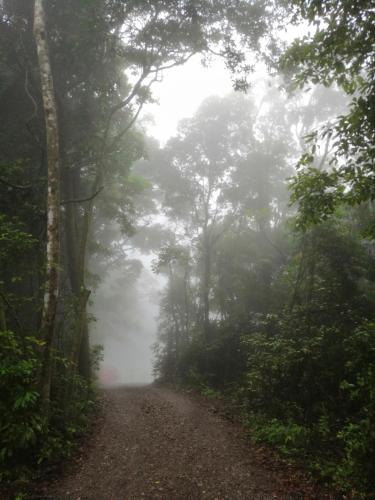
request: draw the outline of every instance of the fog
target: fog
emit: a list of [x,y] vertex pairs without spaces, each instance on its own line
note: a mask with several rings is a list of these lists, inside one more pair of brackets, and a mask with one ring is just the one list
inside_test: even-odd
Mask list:
[[[289,165],[284,165],[278,181],[280,193],[272,194],[271,184],[260,188],[265,189],[258,210],[266,210],[260,206],[269,203],[269,209],[285,216],[286,204],[285,182],[304,147],[303,135],[313,126],[325,120],[332,114],[344,109],[344,97],[334,91],[319,88],[289,98],[281,88],[281,81],[268,75],[261,64],[253,74],[248,97],[232,98],[232,83],[222,61],[213,60],[208,68],[203,66],[197,56],[184,65],[166,71],[161,82],[156,83],[153,89],[156,102],[145,105],[137,125],[150,140],[156,142],[148,152],[140,170],[140,175],[144,176],[155,186],[155,176],[162,166],[154,150],[167,145],[170,138],[179,133],[179,123],[192,118],[207,97],[215,95],[218,103],[217,112],[220,116],[220,106],[224,105],[226,99],[236,107],[235,102],[239,102],[237,113],[241,115],[241,106],[245,108],[242,134],[249,134],[249,121],[254,120],[251,129],[255,140],[263,144],[266,154],[273,149],[280,151]],[[139,243],[139,232],[134,238],[117,235],[117,243],[124,255],[118,264],[104,273],[99,269],[99,283],[92,297],[91,312],[94,318],[91,329],[92,342],[103,346],[103,359],[99,375],[100,382],[105,385],[122,384],[143,384],[153,381],[154,345],[157,340],[158,324],[160,316],[160,302],[165,291],[166,280],[153,272],[152,264],[165,244],[175,244],[180,240],[188,241],[186,221],[178,228],[176,219],[165,217],[165,209],[161,208],[155,198],[155,191],[146,190],[146,195],[139,204],[140,212],[146,212],[147,221],[143,220],[143,229],[155,229],[151,236],[151,245],[145,251]],[[220,215],[217,203],[221,193],[218,189],[212,199],[210,209]],[[166,195],[170,196],[174,188],[172,183]],[[218,313],[211,311],[210,318],[219,317]],[[224,221],[225,213],[229,214],[226,207],[221,215]],[[319,106],[320,101],[329,105],[323,108]],[[279,222],[270,220],[270,228]],[[198,227],[196,237],[202,234]],[[171,230],[172,236],[163,233]],[[289,131],[289,138],[282,136]],[[253,197],[259,197],[259,193],[254,193]],[[255,177],[263,174],[254,172]],[[254,221],[260,221],[257,214]],[[223,176],[230,176],[229,171]]]
[[[0,0],[0,431],[0,490],[22,497],[48,493],[46,472],[78,452],[73,480],[52,478],[50,499],[70,493],[76,498],[108,498],[129,498],[246,497],[246,492],[275,497],[287,483],[287,495],[320,498],[332,495],[328,481],[345,499],[375,491],[375,388],[375,99],[374,2],[355,2],[232,0],[91,0]],[[209,413],[212,405],[241,417],[257,448],[265,448],[258,458],[260,475],[269,478],[263,463],[270,447],[290,464],[270,486],[273,491],[250,484],[254,478],[242,466],[253,449],[230,448],[234,430]],[[300,488],[304,464],[311,469],[311,481],[317,480],[317,496],[306,482],[306,495]],[[238,488],[233,460],[238,454],[240,475],[249,479],[247,488]],[[87,430],[95,440],[85,450]],[[95,421],[99,415],[100,433],[95,437]],[[198,394],[212,402],[202,405]]]
[[203,100],[210,95],[224,95],[232,92],[232,84],[229,72],[226,68],[223,60],[216,58],[212,60],[209,66],[203,67],[200,56],[196,56],[183,65],[166,71],[161,82],[155,84],[153,91],[156,102],[145,106],[141,117],[152,117],[147,126],[147,133],[164,143],[176,132],[178,122],[184,118],[192,116]]
[[[127,238],[123,239],[117,236],[124,248],[124,259],[136,259],[143,269],[129,281],[125,262],[104,273],[102,269],[96,270],[99,280],[96,290],[91,297],[91,313],[94,319],[91,328],[92,342],[103,346],[103,358],[99,378],[102,384],[137,383],[147,383],[153,380],[152,369],[154,356],[153,349],[157,336],[160,301],[166,280],[152,272],[151,263],[156,260],[165,240],[144,254],[140,250],[135,239]],[[183,119],[191,118],[205,99],[210,96],[223,97],[233,92],[233,77],[226,67],[224,58],[206,54],[204,58],[197,54],[182,65],[178,65],[162,72],[152,88],[153,100],[144,105],[136,125],[147,137],[155,139],[162,147],[178,132],[178,125]],[[271,85],[275,88],[280,84],[270,78],[263,63],[258,63],[251,77],[251,93],[254,100],[260,103]],[[182,238],[183,231],[176,229],[171,220],[163,220],[161,224],[167,229],[174,227]],[[160,221],[163,217],[159,206],[150,216]],[[150,174],[146,171],[146,177]]]
[[[99,373],[99,380],[102,385],[107,386],[119,384],[145,384],[153,381],[153,346],[156,341],[161,293],[166,280],[162,277],[155,275],[151,268],[152,262],[157,257],[157,251],[149,253],[141,253],[130,237],[126,242],[128,253],[126,258],[135,259],[141,264],[142,268],[138,276],[129,280],[127,266],[118,265],[104,276],[99,272],[99,283],[91,298],[90,312],[92,316],[91,331],[92,343],[103,346],[103,359]],[[214,60],[209,67],[203,67],[199,57],[195,57],[183,66],[170,69],[163,75],[163,80],[154,86],[155,103],[146,105],[140,118],[140,122],[148,135],[163,144],[175,133],[180,120],[193,114],[206,97],[213,94],[224,95],[231,91],[232,85],[229,74],[221,60]]]
[[[130,278],[129,270],[120,266],[108,273],[102,281],[93,296],[91,311],[94,316],[92,330],[92,342],[103,346],[103,360],[98,378],[103,385],[128,384],[144,384],[152,381],[152,345],[155,341],[155,334],[157,326],[159,291],[162,285],[149,268],[149,260],[142,259],[133,261],[135,267],[139,266],[136,277]],[[143,260],[143,265],[139,263]]]

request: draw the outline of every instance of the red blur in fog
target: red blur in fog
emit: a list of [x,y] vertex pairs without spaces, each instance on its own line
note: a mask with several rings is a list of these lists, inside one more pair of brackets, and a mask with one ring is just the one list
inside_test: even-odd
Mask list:
[[111,385],[118,383],[119,379],[119,374],[117,370],[115,368],[106,366],[108,367],[104,367],[100,370],[99,377],[99,381],[101,384],[106,386]]

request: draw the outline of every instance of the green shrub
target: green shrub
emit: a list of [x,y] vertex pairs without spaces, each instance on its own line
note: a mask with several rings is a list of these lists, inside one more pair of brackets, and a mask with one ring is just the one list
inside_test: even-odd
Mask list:
[[[92,411],[95,405],[95,388],[76,373],[75,366],[64,357],[54,354],[54,371],[51,396],[50,415],[48,423],[40,416],[39,395],[35,388],[40,366],[39,358],[41,342],[33,337],[18,337],[14,332],[0,330],[0,481],[25,480],[34,474],[39,466],[46,463],[55,463],[68,456],[73,448],[77,438],[87,431]],[[100,357],[100,349],[95,349],[93,362],[96,363]]]
[[37,350],[41,343],[35,338],[29,337],[20,340],[12,331],[0,331],[0,392],[1,396],[0,403],[0,479],[5,479],[16,472],[17,466],[23,469],[22,464],[26,465],[31,459],[43,427],[43,421],[39,414],[38,405],[39,395],[35,389],[36,376],[39,366]]
[[269,444],[281,451],[283,455],[290,457],[299,457],[301,454],[301,450],[305,450],[309,448],[311,434],[308,429],[291,421],[283,422],[275,418],[270,419],[266,416],[259,414],[247,415],[246,423],[251,430],[251,436],[255,441]]
[[222,396],[220,392],[214,389],[204,385],[205,386],[202,386],[200,390],[201,394],[209,399],[220,399]]

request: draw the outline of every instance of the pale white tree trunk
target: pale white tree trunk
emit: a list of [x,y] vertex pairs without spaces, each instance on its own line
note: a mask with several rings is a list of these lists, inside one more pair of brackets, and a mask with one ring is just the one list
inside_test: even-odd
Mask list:
[[41,329],[44,342],[43,364],[40,383],[42,411],[48,417],[51,380],[51,352],[54,333],[59,284],[59,256],[60,252],[59,233],[59,213],[60,207],[59,190],[60,186],[59,151],[59,142],[57,112],[49,53],[44,6],[42,0],[35,0],[34,7],[34,35],[37,51],[40,76],[41,90],[43,102],[46,137],[47,166],[48,170],[47,223],[46,280]]

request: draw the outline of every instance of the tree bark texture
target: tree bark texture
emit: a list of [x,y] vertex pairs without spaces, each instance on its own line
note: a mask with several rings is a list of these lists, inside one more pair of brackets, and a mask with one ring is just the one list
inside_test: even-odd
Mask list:
[[48,416],[50,394],[52,362],[51,352],[55,326],[59,284],[60,231],[59,222],[60,200],[59,192],[60,186],[59,151],[59,143],[57,111],[47,38],[46,21],[43,0],[35,0],[34,7],[34,37],[37,51],[45,125],[47,161],[47,238],[46,265],[46,280],[41,329],[44,342],[43,364],[40,383],[41,391],[41,404],[43,413]]

